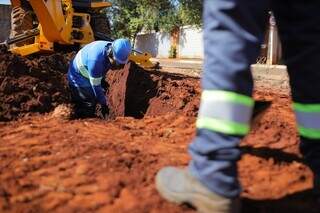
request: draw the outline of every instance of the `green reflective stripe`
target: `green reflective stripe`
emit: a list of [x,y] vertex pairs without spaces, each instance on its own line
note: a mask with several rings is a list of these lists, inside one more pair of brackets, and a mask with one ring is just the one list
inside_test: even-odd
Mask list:
[[82,76],[83,76],[88,79],[90,78],[88,74],[88,72],[86,68],[82,66],[78,66],[78,69]]
[[97,86],[101,84],[102,77],[98,78],[96,78],[90,77],[89,79],[91,84],[94,86]]
[[202,94],[200,108],[199,112],[199,116],[197,120],[197,128],[201,128],[219,132],[227,134],[240,135],[244,135],[248,133],[250,128],[249,123],[254,102],[252,98],[248,96],[229,91],[213,90],[204,90]]
[[318,129],[320,129],[320,112],[305,112],[295,111],[296,119],[297,122],[299,126],[301,126],[305,128]]
[[245,105],[251,107],[254,105],[254,102],[252,98],[248,96],[240,94],[238,94],[234,92],[217,90],[204,90],[202,93],[202,99],[205,99],[217,101],[227,101],[231,102]]
[[91,85],[96,86],[100,85],[101,83],[102,77],[97,78],[91,77],[89,76],[89,72],[85,65],[83,64],[81,56],[81,49],[76,56],[76,64],[79,71],[81,75],[88,79],[89,79],[89,80],[91,84]]
[[248,124],[243,124],[230,121],[226,121],[212,118],[200,118],[202,117],[198,118],[196,123],[196,127],[200,129],[207,129],[213,131],[215,131],[227,134],[238,135],[245,135],[249,132],[250,128]]
[[88,79],[89,79],[89,76],[87,68],[85,66],[82,61],[81,54],[81,49],[76,56],[75,58],[76,60],[76,64],[79,71],[81,75]]
[[320,104],[305,104],[297,103],[293,103],[293,106],[294,110],[302,112],[320,112]]
[[205,117],[217,119],[221,120],[232,121],[238,123],[248,123],[250,120],[252,112],[252,108],[242,104],[226,102],[222,101],[216,101],[203,99],[202,98],[198,116],[199,115],[201,117]]
[[314,139],[320,139],[320,129],[305,128],[300,126],[298,126],[298,130],[300,135],[307,138]]
[[298,131],[301,136],[312,139],[320,139],[320,122],[319,118],[320,114],[320,104],[311,104],[293,103],[293,107],[295,111],[296,118],[298,125]]

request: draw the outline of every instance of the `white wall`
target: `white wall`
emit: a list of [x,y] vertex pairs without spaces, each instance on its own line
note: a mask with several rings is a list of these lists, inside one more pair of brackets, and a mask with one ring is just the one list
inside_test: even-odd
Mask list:
[[143,34],[139,34],[137,37],[135,44],[135,49],[139,50],[143,52],[150,52],[153,57],[162,58],[168,58],[169,56],[169,52],[171,44],[170,41],[170,34],[168,33],[157,32],[155,33]]
[[178,51],[178,56],[181,58],[203,58],[204,55],[203,50],[203,34],[201,29],[197,29],[197,28],[189,26],[184,27],[180,28],[180,33]]
[[[177,57],[182,58],[198,58],[202,59],[204,54],[203,51],[203,35],[202,30],[191,26],[181,27],[179,34],[179,40],[177,50],[178,54]],[[138,50],[151,53],[152,57],[163,58],[168,58],[171,45],[170,33],[156,32],[158,33],[152,33],[144,34],[142,33],[138,35],[136,41],[135,46]]]

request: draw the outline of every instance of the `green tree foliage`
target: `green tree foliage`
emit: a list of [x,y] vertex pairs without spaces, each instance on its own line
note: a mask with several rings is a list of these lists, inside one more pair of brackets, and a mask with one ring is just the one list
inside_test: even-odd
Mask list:
[[127,37],[135,40],[136,35],[143,30],[148,31],[154,30],[157,31],[161,30],[169,32],[175,28],[184,25],[194,25],[201,26],[202,0],[111,0],[113,6],[106,11],[112,25],[113,37]]
[[179,0],[179,2],[178,17],[179,17],[181,21],[181,25],[194,25],[198,27],[201,27],[202,23],[202,0]]

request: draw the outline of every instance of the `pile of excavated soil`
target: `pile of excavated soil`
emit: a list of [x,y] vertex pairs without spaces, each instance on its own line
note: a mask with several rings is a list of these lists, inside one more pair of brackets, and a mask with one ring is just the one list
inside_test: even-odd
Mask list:
[[67,81],[65,76],[68,68],[68,62],[72,56],[72,54],[54,54],[49,56],[45,56],[30,58],[23,58],[9,53],[2,49],[0,53],[0,121],[4,121],[13,120],[27,114],[34,113],[43,113],[51,111],[60,104],[65,103],[69,103],[70,99],[68,93]]
[[[47,56],[38,56],[30,58],[25,58],[13,55],[3,50],[0,54],[0,121],[6,121],[13,120],[26,115],[37,113],[45,113],[51,111],[60,104],[70,104],[70,99],[66,75],[68,68],[68,64],[74,53],[66,54],[55,54]],[[196,115],[198,109],[200,88],[198,79],[184,76],[166,73],[147,71],[132,63],[130,69],[111,71],[107,73],[105,85],[106,85],[110,111],[113,118],[120,116],[129,116],[137,118],[141,118],[147,115],[161,115],[171,112],[175,112],[192,116]]]

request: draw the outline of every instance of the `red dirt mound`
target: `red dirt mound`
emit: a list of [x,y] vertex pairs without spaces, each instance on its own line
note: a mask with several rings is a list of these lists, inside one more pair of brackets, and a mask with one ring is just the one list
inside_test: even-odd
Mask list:
[[[142,119],[120,118],[108,122],[95,119],[64,121],[45,116],[31,117],[13,122],[0,123],[0,136],[2,140],[0,144],[0,212],[101,212],[106,213],[117,212],[121,213],[160,212],[172,213],[189,212],[196,212],[191,209],[172,204],[161,198],[155,189],[154,178],[157,171],[164,166],[169,165],[186,166],[189,159],[187,152],[187,147],[195,133],[195,118],[170,113],[162,116],[148,116]],[[289,97],[273,95],[271,107],[254,118],[252,126],[252,132],[240,143],[244,154],[239,163],[239,177],[244,189],[241,195],[243,213],[319,213],[319,208],[310,190],[312,186],[312,175],[308,167],[304,165],[297,148],[299,143],[295,128],[294,116],[290,107]],[[258,95],[259,100],[264,98]]]
[[29,58],[25,58],[13,55],[2,49],[0,53],[0,121],[6,121],[15,119],[30,113],[43,113],[51,111],[59,104],[69,102],[69,98],[67,84],[65,76],[68,66],[68,62],[72,55],[73,54],[54,54],[49,56],[45,56]]
[[[6,121],[13,120],[26,115],[36,113],[44,113],[52,111],[57,105],[65,103],[70,103],[66,74],[68,69],[68,64],[73,54],[56,54],[45,56],[37,56],[26,58],[16,56],[1,49],[0,56],[0,121]],[[162,115],[169,112],[175,112],[187,115],[195,116],[199,105],[199,79],[178,75],[152,71],[147,71],[132,63],[130,70],[126,69],[114,71],[109,71],[106,78],[106,82],[103,82],[107,89],[107,94],[112,117],[123,116],[129,116],[137,118],[141,118],[147,115]]]

